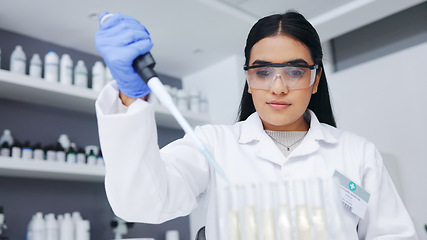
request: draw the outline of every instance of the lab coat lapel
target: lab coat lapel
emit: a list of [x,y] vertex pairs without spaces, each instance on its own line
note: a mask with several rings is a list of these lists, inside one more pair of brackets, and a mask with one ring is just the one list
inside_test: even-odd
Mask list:
[[325,127],[322,127],[322,125],[319,121],[314,113],[310,110],[308,110],[310,117],[310,127],[308,132],[306,136],[299,146],[292,152],[290,156],[295,157],[302,156],[314,153],[320,148],[320,142],[330,143],[332,144],[337,142],[337,138],[330,133]]
[[247,120],[242,123],[239,141],[239,143],[243,144],[256,143],[254,146],[256,155],[261,158],[275,163],[281,165],[284,163],[285,159],[284,155],[280,151],[279,149],[272,140],[265,132],[261,121],[258,114],[256,112],[249,116]]

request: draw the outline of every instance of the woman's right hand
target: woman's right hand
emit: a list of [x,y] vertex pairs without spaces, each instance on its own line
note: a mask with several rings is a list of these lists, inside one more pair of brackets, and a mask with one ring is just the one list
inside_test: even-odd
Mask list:
[[[151,41],[150,36],[146,28],[135,19],[129,16],[118,13],[116,13],[103,22],[100,26],[95,36],[95,42],[96,48],[103,58],[113,77],[116,81],[121,93],[130,98],[136,99],[144,97],[150,93],[150,89],[136,72],[132,65],[134,60],[139,56],[150,52],[153,45]],[[104,12],[99,19],[101,23],[101,20],[108,12]],[[121,95],[122,101],[124,97]]]

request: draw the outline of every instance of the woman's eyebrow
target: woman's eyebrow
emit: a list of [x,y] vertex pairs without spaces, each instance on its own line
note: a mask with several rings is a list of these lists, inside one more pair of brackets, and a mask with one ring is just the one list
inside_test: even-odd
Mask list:
[[[299,64],[310,65],[303,59],[296,59],[292,60],[285,62],[283,63],[294,64]],[[257,60],[253,62],[252,65],[259,65],[268,64],[272,64],[272,62],[261,60]]]
[[289,61],[286,63],[293,64],[301,64],[310,65],[303,59],[296,59],[294,60]]
[[256,65],[271,64],[271,63],[272,62],[260,60],[257,60],[255,61],[251,64]]

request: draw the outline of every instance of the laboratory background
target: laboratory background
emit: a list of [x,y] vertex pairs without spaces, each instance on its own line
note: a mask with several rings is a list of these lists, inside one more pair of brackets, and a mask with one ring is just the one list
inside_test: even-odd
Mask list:
[[[40,221],[54,226],[55,219],[61,219],[61,234],[70,230],[69,226],[62,223],[74,223],[74,237],[60,236],[62,240],[105,240],[121,238],[150,238],[158,240],[195,239],[196,232],[203,226],[205,211],[203,203],[192,214],[160,224],[127,223],[115,217],[106,198],[103,180],[105,170],[99,144],[94,104],[99,92],[112,78],[95,48],[94,37],[99,25],[98,18],[103,11],[119,12],[136,18],[149,29],[154,46],[151,52],[156,60],[156,70],[178,107],[192,127],[205,124],[232,124],[236,121],[238,107],[245,79],[242,68],[244,63],[243,51],[247,34],[254,23],[261,17],[294,9],[305,15],[319,33],[324,49],[324,63],[338,127],[361,135],[375,143],[382,155],[386,166],[413,221],[420,239],[427,239],[427,192],[427,158],[425,152],[427,124],[427,0],[330,0],[326,1],[298,0],[185,0],[69,1],[40,0],[36,1],[0,1],[0,133],[1,137],[0,172],[0,239],[23,239],[37,231]],[[158,105],[156,111],[160,148],[185,134],[165,108]]]

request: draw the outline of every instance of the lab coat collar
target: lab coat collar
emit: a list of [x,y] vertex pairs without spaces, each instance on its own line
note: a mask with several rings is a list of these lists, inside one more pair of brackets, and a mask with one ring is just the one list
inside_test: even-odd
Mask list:
[[[248,117],[246,121],[242,122],[240,135],[239,139],[239,143],[246,144],[253,142],[258,142],[257,152],[259,156],[271,160],[277,158],[271,158],[277,154],[278,148],[274,148],[274,150],[270,147],[275,144],[265,132],[259,115],[255,112]],[[308,154],[316,151],[319,147],[319,142],[322,141],[333,144],[337,142],[337,138],[331,132],[328,127],[323,126],[319,121],[316,116],[311,110],[307,110],[310,118],[310,128],[304,140],[300,145],[305,147],[295,149],[290,156],[295,156]],[[280,165],[283,161],[278,159],[278,160],[272,160]]]

